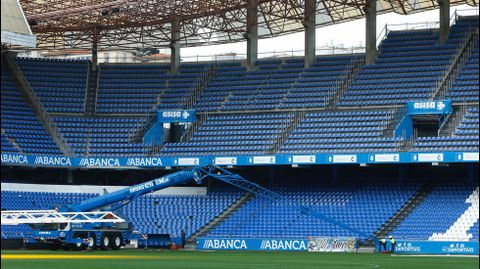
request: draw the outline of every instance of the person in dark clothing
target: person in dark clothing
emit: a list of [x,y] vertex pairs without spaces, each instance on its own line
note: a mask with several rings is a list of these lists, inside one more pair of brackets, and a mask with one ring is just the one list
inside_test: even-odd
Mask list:
[[186,247],[185,246],[186,240],[186,235],[184,230],[182,230],[181,233],[181,240],[182,248]]
[[389,237],[391,246],[390,248],[390,252],[393,253],[394,253],[395,249],[396,242],[394,238],[392,237],[394,236],[391,236]]
[[387,240],[384,238],[383,238],[379,240],[379,252],[382,252],[382,247],[383,249],[383,251],[386,252],[387,250],[386,244]]

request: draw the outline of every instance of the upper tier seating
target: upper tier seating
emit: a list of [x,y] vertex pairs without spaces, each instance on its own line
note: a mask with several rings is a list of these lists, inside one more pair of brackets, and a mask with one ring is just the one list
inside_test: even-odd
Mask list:
[[18,149],[14,147],[7,137],[16,143],[20,148],[23,153],[38,154],[51,154],[62,155],[62,153],[35,115],[15,85],[7,68],[2,68],[1,73],[1,116],[2,138],[2,152],[18,152]]
[[355,57],[363,57],[360,55],[340,55],[336,56],[318,56],[312,67],[304,69],[304,59],[288,59],[283,62],[279,60],[260,60],[256,62],[256,70],[248,71],[238,63],[231,63],[231,66],[218,66],[216,75],[202,94],[195,107],[201,111],[231,110],[240,111],[244,110],[283,109],[322,108],[328,103],[334,87],[342,81],[348,74]]
[[283,113],[273,113],[269,114],[250,114],[212,115],[202,124],[187,143],[167,143],[160,153],[165,156],[201,156],[210,155],[222,156],[251,155],[264,154],[273,147],[273,143],[281,134],[283,130],[278,127],[285,126],[292,118],[291,114]]
[[179,70],[179,74],[174,75],[168,74],[169,66],[164,64],[101,64],[99,72],[100,76],[97,109],[97,113],[133,113],[144,114],[152,112],[156,109],[175,109],[182,108],[197,82],[197,78],[209,67],[204,64],[182,64]]
[[136,125],[140,120],[139,118],[125,117],[111,118],[89,117],[55,117],[54,119],[65,138],[77,155],[82,155],[87,154],[90,156],[132,156],[145,155],[143,143],[129,143],[129,133]]
[[[447,93],[447,98],[451,99],[455,102],[479,102],[479,45],[478,36],[473,39],[473,46],[469,55],[461,71],[454,80],[453,84]],[[454,25],[452,25],[450,33],[449,40],[453,42],[457,40],[461,43],[465,37],[464,32],[469,32],[478,29],[479,21],[479,16],[466,16],[464,17],[459,17]]]
[[17,63],[30,83],[32,88],[36,93],[45,108],[47,112],[76,113],[83,113],[85,92],[87,79],[87,61],[58,60],[48,59],[17,58]]
[[393,120],[393,112],[385,110],[371,111],[311,112],[306,114],[304,118],[281,147],[280,153],[304,153],[327,152],[359,152],[363,151],[372,152],[384,152],[393,151],[398,148],[401,141],[400,139],[388,138],[384,137],[384,132],[389,122]]
[[[438,82],[451,63],[452,60],[464,38],[473,30],[473,24],[469,17],[463,20],[461,16],[451,30],[448,42],[442,46],[438,44],[439,35],[437,30],[428,29],[424,30],[390,31],[379,47],[380,52],[374,64],[366,66],[354,80],[351,85],[341,99],[340,106],[361,106],[403,104],[409,100],[425,100],[431,97]],[[478,100],[478,86],[475,92],[470,90],[466,98],[459,98],[463,100]],[[468,82],[469,86],[473,87],[475,83]],[[460,77],[459,84],[463,85]],[[476,16],[477,24],[478,28],[478,16]],[[475,84],[478,85],[478,76]]]

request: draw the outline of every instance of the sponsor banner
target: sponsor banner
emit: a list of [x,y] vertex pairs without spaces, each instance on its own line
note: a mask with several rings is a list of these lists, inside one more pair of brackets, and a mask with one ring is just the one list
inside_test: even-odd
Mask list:
[[339,164],[366,163],[400,163],[435,162],[439,163],[466,162],[478,162],[479,158],[479,152],[449,152],[431,153],[406,152],[402,153],[380,154],[369,153],[351,154],[341,154],[335,155],[329,154],[307,155],[281,155],[259,156],[211,157],[195,157],[175,158],[167,157],[163,158],[159,157],[150,157],[144,156],[124,158],[109,157],[93,158],[73,158],[64,156],[44,155],[31,155],[15,153],[1,153],[1,161],[2,165],[25,165],[43,167],[77,167],[100,168],[120,168],[165,167],[186,166],[209,165],[207,164],[245,166],[254,165],[317,164],[317,165],[338,163]]
[[[420,254],[444,254],[475,255],[479,254],[479,242],[470,242],[434,241],[400,241],[400,240],[396,242],[395,251],[397,253]],[[386,248],[390,249],[390,243],[388,243]]]
[[293,155],[291,161],[293,163],[316,163],[316,156],[314,155]]
[[245,239],[239,238],[235,239],[229,238],[199,238],[197,241],[196,249],[201,250],[246,250],[279,251],[307,251],[308,240],[302,239]]
[[356,239],[354,238],[346,238],[324,237],[308,237],[308,251],[311,252],[355,252],[357,248]]
[[479,152],[466,152],[462,154],[462,160],[465,161],[479,161]]
[[237,157],[216,157],[214,160],[216,165],[236,165],[237,163]]
[[443,160],[443,153],[420,153],[417,155],[413,155],[413,159],[419,162],[442,162]]
[[161,158],[147,157],[139,157],[137,158],[129,158],[128,157],[126,166],[148,167],[157,166],[163,166],[163,163]]
[[410,101],[407,103],[408,113],[410,115],[433,114],[438,114],[451,113],[452,111],[452,104],[451,100],[442,100],[440,101]]
[[119,167],[123,166],[120,163],[120,158],[81,158],[80,161],[79,166],[88,167]]
[[356,163],[357,161],[357,155],[334,155],[330,157],[329,156],[329,161],[330,161],[334,163]]
[[372,161],[380,163],[385,162],[399,162],[400,160],[400,155],[398,154],[375,154],[374,156],[374,160]]
[[180,166],[192,166],[199,165],[199,158],[178,158],[176,164]]
[[20,154],[2,153],[1,156],[1,163],[10,164],[15,164],[24,165],[33,164],[33,163],[29,161],[29,159],[27,155]]
[[274,156],[255,156],[251,159],[253,164],[275,164],[276,162],[276,157]]
[[192,122],[196,120],[195,114],[195,110],[158,110],[157,113],[157,122],[163,123],[178,122]]

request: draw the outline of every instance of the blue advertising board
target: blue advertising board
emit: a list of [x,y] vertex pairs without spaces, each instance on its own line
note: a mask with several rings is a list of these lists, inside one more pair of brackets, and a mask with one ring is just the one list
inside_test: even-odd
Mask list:
[[438,101],[409,101],[407,104],[407,114],[412,115],[438,114],[447,114],[452,112],[452,101],[450,100],[442,100]]
[[253,250],[260,251],[258,250],[267,251],[308,251],[308,239],[259,239],[225,238],[198,238],[196,249],[201,250]]
[[[464,242],[442,241],[400,241],[400,240],[396,242],[395,253],[410,254],[427,254],[462,255],[479,255],[479,242]],[[390,244],[388,243],[386,248],[390,249]]]
[[183,167],[202,166],[212,164],[220,166],[286,165],[320,165],[343,164],[367,164],[422,163],[479,163],[479,152],[394,152],[392,153],[325,154],[299,155],[282,155],[284,154],[261,156],[249,156],[219,157],[211,156],[189,157],[151,157],[143,156],[123,158],[121,157],[72,157],[49,155],[33,155],[14,153],[1,153],[1,165],[22,165],[40,167],[64,167],[87,168],[137,168],[148,167],[152,168],[171,167]]
[[157,112],[156,121],[160,123],[185,122],[194,122],[196,119],[195,110],[158,110]]

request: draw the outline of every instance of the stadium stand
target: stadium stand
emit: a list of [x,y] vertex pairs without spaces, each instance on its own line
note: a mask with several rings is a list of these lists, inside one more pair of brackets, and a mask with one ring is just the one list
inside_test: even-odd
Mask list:
[[466,150],[479,151],[479,107],[469,107],[451,136],[423,137],[418,137],[414,145],[415,150],[421,151],[444,150]]
[[[451,98],[455,102],[478,102],[479,98],[479,82],[478,78],[479,70],[478,72],[479,64],[479,50],[478,37],[474,39],[474,40],[469,54],[461,70],[455,79],[447,94],[447,98]],[[449,40],[458,40],[462,38],[462,33],[471,31],[478,30],[479,20],[479,16],[465,16],[463,17],[459,17],[454,25],[452,25],[452,29],[450,32]]]
[[472,236],[471,240],[474,241],[478,241],[479,239],[479,222],[478,219],[476,223],[475,221],[475,223],[467,233],[468,234],[472,234]]
[[[19,58],[17,61],[47,110],[55,113],[55,121],[78,156],[132,156],[146,154],[150,150],[128,137],[156,109],[185,108],[186,101],[199,84],[198,79],[208,75],[208,82],[200,86],[198,99],[194,99],[193,108],[206,116],[183,142],[165,144],[160,151],[160,156],[202,156],[216,154],[229,155],[275,153],[348,152],[354,149],[360,152],[389,152],[399,150],[403,141],[391,137],[391,127],[394,111],[387,108],[371,108],[367,110],[321,111],[337,101],[339,106],[380,106],[399,105],[410,99],[428,100],[439,79],[449,65],[465,35],[477,27],[478,16],[459,17],[451,29],[449,40],[443,47],[438,44],[438,33],[436,29],[400,31],[390,31],[380,46],[380,54],[374,64],[363,67],[343,94],[334,98],[340,84],[352,71],[355,62],[363,58],[362,54],[318,56],[311,68],[303,68],[303,58],[257,60],[255,71],[248,71],[237,61],[211,64],[199,63],[182,63],[179,74],[169,74],[167,64],[100,64],[97,114],[114,117],[74,117],[70,113],[83,113],[87,65],[84,61],[33,59]],[[470,107],[456,128],[434,137],[418,137],[411,148],[420,151],[443,150],[478,150],[478,107]],[[478,43],[477,40],[446,96],[455,102],[478,101]],[[22,143],[11,144],[20,136],[13,135],[16,116],[5,116],[11,118],[2,125],[2,152],[17,152],[24,149]],[[29,146],[29,153],[56,153],[56,145],[44,147]],[[10,79],[4,80],[2,72],[2,85],[6,87],[1,99],[16,88]],[[253,114],[256,110],[276,113]],[[51,140],[47,135],[41,139]]]
[[[351,68],[352,63],[355,59],[359,59],[362,55],[341,55],[337,56],[318,56],[312,67],[305,69],[303,59],[271,60],[260,60],[256,62],[257,69],[253,71],[248,71],[237,62],[227,63],[217,67],[217,74],[199,99],[195,107],[200,111],[231,111],[285,109],[324,108],[329,101],[335,88],[347,75]],[[310,102],[304,102],[307,97]]]
[[[231,204],[242,196],[242,192],[223,187],[222,190],[213,190],[207,195],[149,195],[139,197],[131,203],[122,208],[123,214],[128,217],[133,224],[135,229],[144,234],[169,234],[174,237],[179,237],[183,229],[188,237],[218,215],[223,211]],[[76,203],[97,196],[97,194],[87,193],[65,193],[1,191],[1,205],[2,209],[11,210],[41,210],[50,209],[58,205]],[[2,225],[2,236],[10,238],[16,238],[31,235],[32,231],[30,227],[26,225],[11,226],[7,225]]]
[[153,112],[156,108],[163,109],[177,109],[183,106],[186,99],[197,81],[195,80],[203,74],[208,66],[204,64],[183,64],[176,75],[168,74],[169,66],[164,64],[100,64],[100,74],[97,113],[120,114],[145,114]]
[[[390,31],[379,47],[380,53],[374,64],[365,67],[353,81],[341,100],[339,106],[361,106],[402,104],[407,100],[425,100],[430,98],[437,83],[451,64],[459,46],[465,37],[477,26],[478,30],[478,16],[474,16],[473,20],[469,17],[460,17],[452,28],[448,42],[442,46],[438,44],[438,31],[434,29],[399,31]],[[475,96],[475,90],[468,94]]]
[[262,198],[256,198],[239,210],[215,229],[208,235],[220,237],[224,236],[272,238],[278,237],[285,238],[292,238],[306,236],[356,236],[351,232],[325,221],[301,214],[298,209],[299,205],[313,206],[321,212],[332,218],[336,219],[368,234],[372,234],[382,226],[386,220],[402,207],[415,192],[418,186],[414,184],[403,186],[399,185],[395,186],[381,181],[375,182],[364,181],[360,183],[343,183],[339,185],[326,185],[307,183],[301,185],[290,183],[278,186],[274,189],[284,195],[289,199],[273,202]]
[[154,234],[169,234],[173,237],[179,237],[183,229],[187,237],[190,236],[217,216],[235,201],[241,197],[242,192],[226,189],[211,191],[207,196],[189,196],[181,195],[167,196],[153,195],[141,197],[125,207],[124,211],[126,216],[133,222],[135,226],[141,233]]
[[372,111],[355,111],[311,112],[306,114],[304,118],[281,147],[280,153],[301,153],[324,152],[344,152],[359,151],[378,152],[395,151],[400,145],[401,139],[388,138],[383,135],[388,125],[393,119],[393,112],[386,110],[374,110]]
[[95,117],[55,117],[54,119],[60,129],[64,134],[65,138],[74,150],[77,155],[100,156],[127,156],[142,155],[144,153],[144,145],[140,143],[129,143],[129,132],[136,124],[141,119],[133,117],[117,117],[113,118]]
[[37,59],[21,58],[17,58],[17,63],[28,80],[31,86],[36,93],[45,108],[46,112],[71,113],[83,113],[84,107],[84,99],[86,87],[87,75],[87,61],[70,60]]
[[[10,73],[6,68],[2,68],[1,73],[1,101],[2,151],[9,151],[36,154],[50,154],[63,155],[57,146],[23,98],[12,79]],[[13,146],[13,140],[17,147]]]
[[[467,184],[462,184],[459,182],[442,182],[434,188],[421,205],[404,220],[392,234],[397,238],[403,238],[423,240],[461,240],[465,241],[472,240],[473,235],[468,235],[467,231],[471,229],[475,222],[477,225],[476,235],[478,239],[478,186],[474,186]],[[467,210],[470,206],[471,210]]]
[[272,148],[275,141],[282,133],[283,129],[278,127],[285,126],[293,117],[289,113],[271,113],[269,114],[254,114],[212,115],[200,126],[189,141],[185,143],[166,143],[160,154],[167,156],[189,156],[220,155],[253,155],[265,153]]
[[476,38],[475,43],[475,46],[472,51],[461,71],[456,78],[452,85],[447,94],[447,98],[451,99],[455,102],[478,102],[479,98],[479,82],[478,78],[479,70],[479,50],[478,41]]

